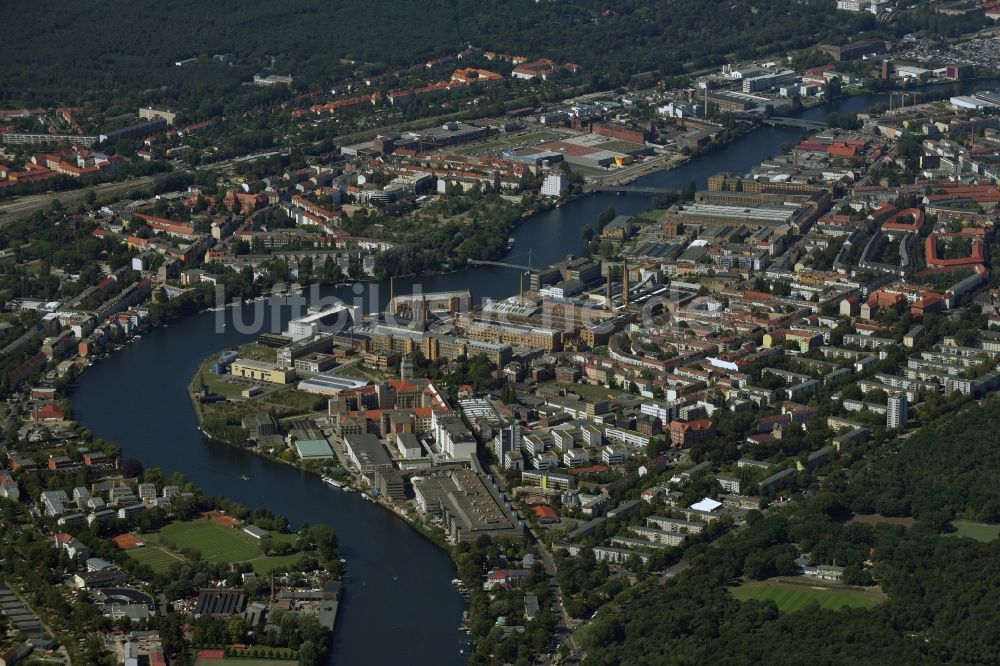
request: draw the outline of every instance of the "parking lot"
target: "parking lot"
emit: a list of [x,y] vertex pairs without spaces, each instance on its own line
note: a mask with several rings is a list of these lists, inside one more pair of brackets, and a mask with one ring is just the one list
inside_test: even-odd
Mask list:
[[920,40],[903,44],[901,49],[893,53],[893,60],[910,61],[939,66],[958,64],[972,65],[988,72],[1000,72],[1000,38],[976,38],[960,44],[938,47],[934,40]]

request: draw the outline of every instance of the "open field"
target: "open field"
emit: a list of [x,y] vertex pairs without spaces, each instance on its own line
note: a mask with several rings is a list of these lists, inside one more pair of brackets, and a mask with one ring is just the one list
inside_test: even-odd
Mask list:
[[216,356],[212,356],[203,363],[194,379],[193,383],[196,388],[202,379],[211,393],[223,395],[229,398],[240,398],[244,386],[236,384],[232,384],[223,380],[220,376],[213,373],[211,369],[217,359]]
[[193,663],[198,666],[290,666],[297,663],[297,654],[294,650],[287,648],[251,648],[250,650],[239,652],[244,656],[225,657],[223,651],[218,649],[189,649],[187,663]]
[[259,575],[265,575],[276,569],[293,567],[302,557],[302,553],[298,552],[286,555],[265,556],[251,561],[250,563],[255,573]]
[[483,142],[474,144],[452,151],[458,154],[484,154],[501,152],[510,148],[533,147],[540,143],[561,138],[564,134],[559,132],[548,130],[530,131],[524,134],[518,133],[507,135],[499,135],[502,137]]
[[741,601],[754,600],[773,600],[781,612],[792,612],[800,610],[814,602],[818,603],[821,607],[835,610],[846,607],[870,608],[884,602],[884,594],[876,590],[865,590],[860,588],[824,586],[821,581],[815,581],[820,584],[814,586],[804,583],[790,583],[777,580],[748,582],[730,590],[733,596]]
[[858,523],[873,526],[882,523],[887,524],[900,525],[909,529],[916,522],[914,518],[910,517],[893,517],[883,516],[879,514],[854,514],[847,524]]
[[299,413],[315,411],[326,411],[327,397],[317,394],[300,391],[294,388],[294,384],[261,396],[256,400],[272,405],[277,405],[289,408],[289,413]]
[[200,658],[195,661],[195,666],[291,666],[298,663],[298,660],[284,659],[233,658],[214,659],[210,658]]
[[619,390],[609,390],[602,386],[589,384],[576,383],[572,384],[566,383],[553,382],[547,386],[555,386],[577,394],[583,398],[589,400],[607,400],[616,397],[623,392]]
[[204,560],[219,560],[229,562],[245,561],[260,556],[262,552],[257,544],[252,541],[252,537],[243,533],[240,529],[223,526],[208,519],[200,519],[189,522],[175,522],[162,528],[160,535],[181,549],[186,548],[194,548],[200,550]]
[[954,521],[952,524],[956,530],[951,536],[959,536],[968,538],[983,542],[989,542],[997,540],[1000,535],[1000,525],[959,521]]
[[[172,562],[163,561],[163,557],[179,559],[180,555],[173,553],[161,543],[166,540],[178,549],[193,548],[201,552],[202,559],[229,562],[249,562],[256,573],[265,575],[274,569],[293,566],[304,554],[300,552],[284,555],[266,556],[256,540],[244,533],[240,527],[228,527],[206,517],[190,522],[175,522],[166,526],[158,533],[143,536],[151,544],[144,549],[129,551],[129,555],[141,560],[147,556],[157,564],[145,562],[157,571],[157,565],[167,570]],[[276,543],[293,542],[298,538],[293,534],[271,533],[271,540]],[[143,551],[160,551],[161,555],[135,555]]]
[[277,349],[268,347],[255,343],[240,346],[238,350],[240,358],[273,363],[276,362]]
[[148,547],[132,549],[127,552],[130,557],[149,567],[157,574],[166,573],[173,564],[184,561],[183,557],[171,553],[163,548],[146,546]]
[[656,222],[666,211],[666,209],[654,209],[656,208],[639,213],[635,216],[639,222]]

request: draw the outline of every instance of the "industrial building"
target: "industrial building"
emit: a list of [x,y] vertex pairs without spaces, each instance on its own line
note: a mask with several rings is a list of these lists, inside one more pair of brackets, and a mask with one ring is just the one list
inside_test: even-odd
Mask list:
[[374,435],[364,433],[345,435],[344,442],[349,459],[369,482],[374,485],[376,471],[393,469],[392,463],[384,447]]
[[252,380],[284,385],[292,381],[296,378],[294,369],[281,367],[276,364],[248,359],[238,359],[231,364],[230,371],[233,376]]
[[481,535],[496,536],[519,536],[523,530],[522,523],[507,505],[499,493],[484,477],[466,469],[458,469],[449,472],[413,481],[417,504],[423,513],[441,515],[446,532],[453,541],[472,541]]
[[838,61],[846,61],[858,59],[866,55],[882,53],[885,49],[885,42],[880,39],[872,39],[868,40],[863,40],[843,45],[837,45],[823,44],[818,48],[823,52],[829,55]]
[[798,76],[795,71],[789,70],[782,70],[784,71],[771,73],[743,79],[742,84],[743,93],[750,93],[768,91],[783,85],[797,80]]
[[744,113],[752,110],[760,106],[767,104],[769,100],[765,98],[728,90],[714,90],[707,91],[705,96],[708,103],[716,105],[720,111],[727,111],[735,113]]
[[[355,322],[360,320],[360,313],[347,305],[339,304],[318,311],[311,309],[309,314],[290,320],[285,334],[291,337],[293,341],[297,341],[314,336],[322,332],[336,332],[350,326]],[[310,351],[320,351],[317,349],[310,349]]]

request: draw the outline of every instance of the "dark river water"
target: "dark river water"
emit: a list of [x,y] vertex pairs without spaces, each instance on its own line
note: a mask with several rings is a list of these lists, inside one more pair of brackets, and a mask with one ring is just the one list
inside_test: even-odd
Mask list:
[[[315,477],[224,445],[207,443],[199,434],[185,387],[201,361],[210,355],[252,339],[252,334],[239,332],[232,322],[220,328],[216,313],[202,313],[152,331],[141,340],[86,370],[73,397],[76,418],[96,436],[121,444],[125,455],[140,459],[144,465],[182,473],[212,495],[226,496],[249,506],[265,506],[288,517],[294,526],[327,522],[338,534],[348,573],[329,663],[354,664],[418,663],[433,664],[465,663],[458,628],[465,605],[450,583],[456,572],[448,555],[388,511],[354,494],[331,488]],[[580,199],[527,220],[517,231],[509,262],[527,263],[527,250],[532,250],[532,265],[539,266],[584,250],[581,228],[592,223],[611,204],[618,214],[634,214],[649,208],[650,196],[599,194]],[[802,135],[801,129],[761,128],[726,147],[672,171],[651,174],[635,183],[643,186],[682,187],[693,181],[701,189],[710,175],[721,170],[742,173]],[[418,280],[424,292],[469,288],[477,301],[485,297],[505,297],[518,291],[518,271],[507,268],[482,266]],[[829,112],[856,113],[883,98],[862,95],[806,111],[802,117],[821,121]],[[360,296],[369,303],[384,304],[388,297],[388,284],[367,284]],[[396,294],[409,293],[415,280],[397,280]],[[358,296],[350,288],[331,290],[348,302]],[[280,312],[283,322],[290,313]]]

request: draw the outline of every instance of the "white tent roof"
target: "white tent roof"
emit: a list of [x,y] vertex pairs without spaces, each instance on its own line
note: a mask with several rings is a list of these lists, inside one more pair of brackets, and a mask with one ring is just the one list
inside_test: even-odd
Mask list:
[[690,509],[694,510],[712,512],[722,506],[722,503],[709,498],[704,498],[704,499],[692,505]]

